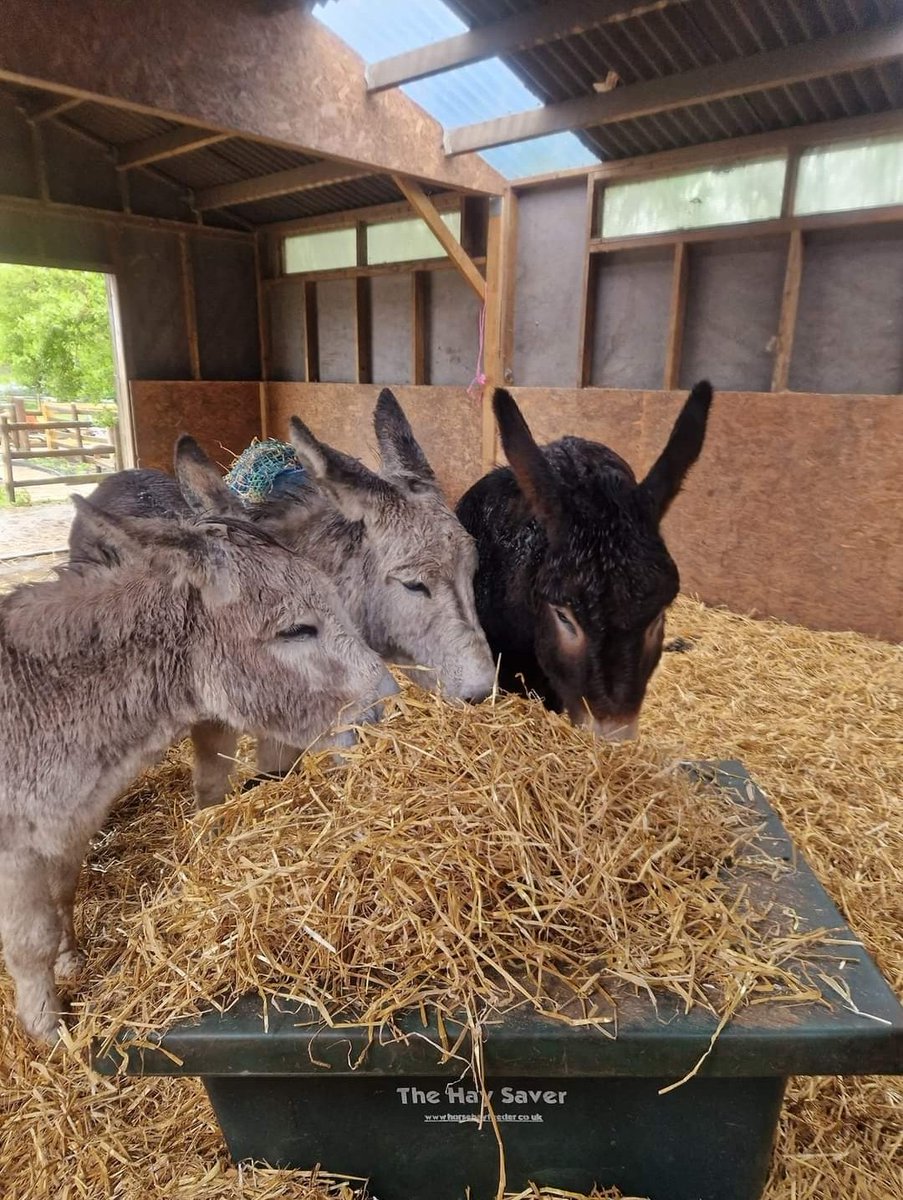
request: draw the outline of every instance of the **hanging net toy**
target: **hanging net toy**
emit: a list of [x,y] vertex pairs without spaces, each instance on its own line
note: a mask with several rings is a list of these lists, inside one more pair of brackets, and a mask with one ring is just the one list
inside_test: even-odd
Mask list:
[[225,479],[226,484],[245,503],[253,504],[292,489],[307,481],[307,473],[298,461],[292,446],[277,439],[254,440],[235,460]]

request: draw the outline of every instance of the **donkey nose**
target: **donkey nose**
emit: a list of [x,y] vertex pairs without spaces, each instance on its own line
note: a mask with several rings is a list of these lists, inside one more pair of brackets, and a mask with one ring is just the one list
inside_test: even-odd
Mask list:
[[390,672],[387,670],[382,673],[376,693],[376,698],[381,699],[385,699],[398,694],[400,689],[396,681]]
[[611,742],[620,742],[633,740],[637,737],[638,729],[638,716],[626,718],[613,717],[600,720],[595,718],[589,723],[595,735]]

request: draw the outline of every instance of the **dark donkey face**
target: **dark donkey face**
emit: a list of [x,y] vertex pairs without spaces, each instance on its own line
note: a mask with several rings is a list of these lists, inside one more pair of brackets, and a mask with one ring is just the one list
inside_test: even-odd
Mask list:
[[659,524],[702,447],[712,392],[708,382],[697,383],[677,420],[664,450],[646,478],[638,485],[629,466],[605,446],[577,438],[567,438],[540,449],[510,394],[499,389],[493,402],[504,448],[519,486],[544,535],[544,549],[533,579],[533,601],[536,618],[534,645],[537,660],[571,719],[614,741],[634,737],[647,683],[661,656],[666,610],[678,592],[680,576],[660,534]]

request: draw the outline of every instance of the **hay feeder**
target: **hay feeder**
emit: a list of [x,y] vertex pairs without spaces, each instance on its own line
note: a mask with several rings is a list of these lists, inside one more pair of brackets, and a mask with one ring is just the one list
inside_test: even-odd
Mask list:
[[[474,1047],[469,1028],[415,1013],[398,1023],[402,1038],[363,1026],[330,1027],[309,1007],[270,1004],[264,1020],[259,996],[131,1045],[127,1037],[94,1058],[98,1071],[136,1074],[201,1076],[233,1158],[307,1170],[322,1162],[328,1169],[365,1177],[380,1200],[404,1200],[429,1195],[432,1200],[482,1200],[535,1183],[587,1191],[595,1184],[661,1200],[757,1200],[764,1188],[786,1081],[792,1075],[903,1073],[903,1009],[806,864],[798,856],[776,814],[738,761],[695,767],[762,823],[758,841],[780,869],[749,882],[801,929],[831,931],[803,969],[812,998],[795,1006],[766,1001],[739,1008],[728,1022],[666,996],[654,999],[623,994],[611,1018],[587,1023],[552,1021],[522,1006],[483,1023],[480,1046]],[[467,1065],[479,1061],[485,1094]]]

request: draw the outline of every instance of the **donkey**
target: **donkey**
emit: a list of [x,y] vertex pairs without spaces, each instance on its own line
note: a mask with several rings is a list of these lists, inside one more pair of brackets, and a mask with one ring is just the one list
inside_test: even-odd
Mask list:
[[[422,685],[438,687],[448,698],[475,701],[487,696],[495,680],[494,664],[476,612],[472,585],[477,563],[475,543],[445,503],[429,463],[393,393],[384,388],[374,409],[374,427],[381,458],[378,473],[319,440],[297,416],[290,421],[290,438],[308,478],[284,487],[278,496],[246,508],[221,481],[217,486],[216,504],[261,529],[314,562],[334,581],[351,619],[369,645],[385,659],[403,667]],[[125,471],[100,484],[91,501],[105,511],[130,516],[183,514],[187,506],[176,481],[162,471]],[[192,730],[195,752],[195,790],[199,807],[219,803],[227,791],[237,732],[220,725],[205,724]],[[270,738],[258,741],[258,768],[267,775],[286,771],[299,756],[298,742],[287,746]],[[70,554],[74,560],[92,557],[77,520],[70,533]]]
[[300,745],[312,742],[338,720],[378,720],[380,700],[398,690],[383,662],[351,626],[331,582],[313,566],[232,516],[211,511],[207,462],[192,439],[181,440],[177,456],[185,497],[205,497],[202,521],[116,518],[75,497],[84,537],[91,537],[99,558],[89,568],[63,567],[57,580],[22,587],[0,600],[0,934],[5,960],[16,987],[18,1018],[35,1039],[52,1039],[61,1013],[54,976],[65,977],[80,965],[73,927],[73,900],[78,874],[89,840],[103,822],[117,794],[191,724],[212,720]]
[[712,388],[705,380],[694,387],[674,425],[667,446],[639,485],[630,466],[610,448],[572,435],[539,448],[512,396],[502,388],[494,391],[494,410],[509,467],[498,467],[471,487],[458,503],[457,516],[478,542],[479,564],[475,587],[478,612],[494,656],[500,656],[499,686],[538,694],[547,706],[613,741],[634,738],[647,684],[661,656],[666,610],[679,591],[679,574],[661,536],[660,523],[702,448],[712,396]]

